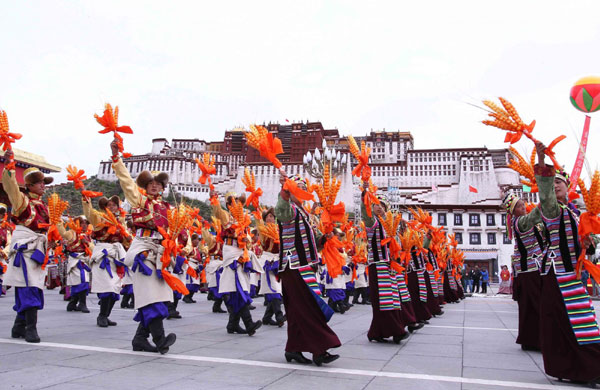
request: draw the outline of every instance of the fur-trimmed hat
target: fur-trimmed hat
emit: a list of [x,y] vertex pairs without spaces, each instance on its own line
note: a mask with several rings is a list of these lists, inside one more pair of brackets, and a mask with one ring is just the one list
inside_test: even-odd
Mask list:
[[30,167],[24,171],[23,175],[25,184],[35,184],[43,181],[45,184],[49,184],[53,182],[53,177],[46,177],[43,172],[42,172],[36,167]]
[[380,194],[376,195],[377,198],[380,202],[385,208],[386,212],[389,210],[390,210],[390,205],[388,200],[386,196],[382,194]]
[[199,240],[202,238],[196,233],[195,233],[191,235],[191,239],[192,241],[195,240]]
[[103,210],[105,210],[107,206],[109,201],[111,201],[117,205],[117,207],[120,207],[120,198],[116,195],[115,195],[110,198],[104,197],[99,198],[98,203],[99,208]]
[[520,198],[517,193],[511,192],[507,192],[504,197],[503,201],[502,202],[503,207],[505,208],[507,212],[512,214]]
[[555,177],[555,179],[558,179],[564,182],[568,186],[566,187],[570,187],[570,176],[567,172],[562,169],[558,170],[556,170]]
[[165,172],[161,172],[155,175],[149,171],[144,170],[137,176],[136,180],[136,184],[141,188],[145,189],[150,182],[155,181],[159,183],[163,186],[163,190],[167,187],[169,179],[169,175]]
[[275,217],[275,209],[272,207],[270,207],[270,208],[266,210],[262,213],[262,217],[263,221],[266,221],[266,217],[270,214],[274,216],[272,217]]

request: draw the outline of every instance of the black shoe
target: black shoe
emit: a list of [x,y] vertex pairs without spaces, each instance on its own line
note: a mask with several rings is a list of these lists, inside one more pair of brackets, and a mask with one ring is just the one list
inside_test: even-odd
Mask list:
[[249,310],[254,310],[257,308],[251,304],[248,306]]
[[126,295],[124,295],[121,300],[120,307],[123,309],[128,308],[128,299]]
[[105,317],[101,315],[100,314],[97,318],[97,326],[102,327],[108,327],[108,321],[107,317]]
[[307,359],[307,358],[303,356],[301,352],[287,352],[286,350],[285,354],[285,358],[288,363],[289,363],[293,360],[301,364],[311,364],[313,360]]
[[270,318],[263,318],[262,321],[263,324],[266,325],[278,325],[278,323]]
[[195,303],[195,301],[193,301],[189,295],[187,295],[181,300],[185,303],[192,304],[190,303]]
[[387,342],[389,341],[382,337],[374,338],[368,337],[369,342],[375,341],[379,343],[389,343]]
[[345,306],[342,301],[338,301],[336,304],[337,308],[338,306],[339,312],[340,314],[344,314],[347,310]]
[[524,351],[540,351],[540,348],[531,346],[523,345],[521,345],[521,349]]
[[25,340],[30,343],[40,343],[40,338],[37,332],[37,316],[38,308],[32,308],[24,312],[26,325],[25,326]]
[[445,311],[441,310],[440,311],[432,316],[436,317],[440,316],[444,314],[444,312]]
[[408,325],[408,329],[410,333],[412,333],[416,330],[423,328],[424,324],[422,323],[416,323]]
[[150,322],[149,327],[150,332],[152,335],[154,343],[161,354],[165,354],[169,351],[169,347],[175,343],[176,339],[176,336],[173,332],[165,336],[163,324],[163,320],[160,318],[155,318]]
[[258,320],[259,321],[254,322],[249,326],[246,327],[247,334],[250,336],[253,336],[256,332],[256,330],[262,326],[262,321]]
[[133,351],[156,352],[158,352],[158,349],[156,347],[149,343],[148,339],[147,339],[149,335],[149,331],[143,327],[141,323],[140,323],[137,330],[132,342]]
[[313,356],[313,362],[318,366],[320,366],[325,363],[326,364],[330,363],[338,359],[340,355],[334,355],[330,354],[326,351],[324,354],[317,356]]
[[171,310],[173,311],[169,311],[167,319],[181,319],[182,317],[178,311],[176,310]]
[[401,336],[393,336],[393,342],[396,344],[400,344],[401,341],[404,340],[409,337],[409,333],[405,333]]
[[112,321],[108,318],[106,318],[106,319],[108,326],[116,326],[117,324],[116,322]]
[[229,328],[231,327],[227,327],[227,333],[232,334],[247,334],[247,331],[244,329],[238,324],[239,325]]
[[11,331],[11,337],[14,338],[25,338],[26,334],[26,321],[24,317],[22,316],[17,315],[15,319],[15,321]]

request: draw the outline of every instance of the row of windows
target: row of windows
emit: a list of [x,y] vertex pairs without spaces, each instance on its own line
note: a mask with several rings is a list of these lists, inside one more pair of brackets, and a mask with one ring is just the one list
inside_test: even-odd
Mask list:
[[[481,233],[469,233],[469,244],[474,245],[481,245]],[[496,245],[496,233],[487,233],[487,245]],[[455,238],[458,244],[463,244],[463,236],[462,232],[455,232]],[[505,232],[503,235],[503,244],[511,244],[511,241]]]
[[[481,226],[480,214],[470,213],[469,216],[469,226]],[[495,214],[486,214],[486,226],[496,226]],[[463,226],[463,215],[459,213],[454,213],[454,226]],[[438,213],[438,225],[443,226],[447,226],[447,217],[446,213]],[[501,222],[502,226],[506,226],[506,215],[502,214],[501,218]]]

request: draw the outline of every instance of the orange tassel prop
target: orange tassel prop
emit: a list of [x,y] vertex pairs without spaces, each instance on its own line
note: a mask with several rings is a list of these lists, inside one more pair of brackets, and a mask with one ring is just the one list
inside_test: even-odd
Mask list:
[[351,153],[356,159],[358,161],[358,165],[353,169],[352,174],[360,179],[364,182],[368,182],[371,176],[371,169],[368,164],[371,151],[371,148],[366,147],[365,141],[361,141],[361,149],[359,150],[358,146],[353,136],[348,136],[349,149]]
[[432,224],[432,216],[419,207],[415,208],[417,209],[409,208],[409,211],[414,218],[408,223],[411,224],[415,230],[428,230],[433,229]]
[[481,122],[487,126],[491,126],[508,131],[504,142],[516,143],[524,135],[529,138],[535,143],[537,141],[531,134],[535,126],[535,120],[528,125],[523,122],[513,105],[501,96],[499,99],[503,107],[502,108],[487,99],[482,102],[492,111],[487,115],[495,120],[485,120]]
[[531,188],[531,192],[538,192],[538,187],[535,178],[534,170],[536,151],[534,147],[531,155],[530,162],[528,162],[520,155],[516,149],[511,146],[510,145],[509,150],[512,156],[512,157],[508,166],[515,171],[521,176],[523,176],[526,180],[521,179],[520,182],[525,185]]
[[321,205],[318,210],[321,214],[321,221],[324,229],[323,234],[327,234],[333,231],[335,221],[336,222],[340,222],[344,219],[345,213],[345,206],[343,202],[341,202],[334,204],[342,182],[338,179],[331,177],[330,173],[329,164],[325,164],[323,171],[323,179],[322,183],[316,186],[315,191],[317,194]]
[[251,193],[246,200],[245,205],[247,206],[252,205],[255,209],[259,209],[259,199],[263,194],[262,188],[256,188],[256,181],[254,173],[252,172],[246,166],[244,173],[244,177],[242,178],[242,182],[246,187],[246,191]]
[[118,106],[115,106],[114,112],[112,106],[106,102],[104,111],[102,117],[101,117],[94,113],[94,117],[99,124],[104,127],[102,130],[98,131],[100,134],[104,134],[112,132],[114,137],[118,142],[118,149],[122,154],[123,158],[131,157],[131,154],[124,152],[123,139],[118,133],[133,134],[132,129],[128,126],[118,126],[118,120],[119,110]]
[[378,189],[376,186],[374,186],[371,179],[369,179],[367,188],[359,187],[361,191],[365,193],[363,200],[367,214],[371,219],[372,215],[372,204],[380,204],[380,200],[377,198],[376,193]]
[[[49,227],[48,231],[47,236],[49,242],[54,241],[61,241],[62,239],[58,231],[57,224],[59,224],[61,221],[63,213],[68,209],[69,203],[60,199],[59,195],[56,193],[52,193],[48,199]],[[45,269],[47,262],[47,258],[42,265],[42,269]]]
[[202,159],[195,159],[198,166],[202,173],[198,180],[199,184],[204,184],[208,183],[211,190],[214,190],[214,186],[212,184],[211,175],[216,174],[215,159],[215,155],[212,156],[208,153],[204,153]]
[[287,178],[283,186],[283,190],[288,191],[298,199],[301,201],[314,201],[314,196],[309,192],[302,189],[297,186],[296,182],[288,178]]
[[400,253],[401,247],[396,239],[397,234],[400,223],[402,218],[400,214],[393,215],[392,211],[387,211],[384,218],[380,219],[382,225],[385,231],[387,236],[381,243],[383,245],[389,244],[389,249],[392,259],[397,259]]
[[84,185],[83,180],[87,180],[87,176],[85,176],[85,174],[84,170],[79,169],[79,170],[74,166],[68,165],[66,169],[68,173],[67,178],[68,181],[72,181],[74,185],[75,189],[83,189]]
[[118,232],[124,237],[129,237],[130,235],[127,229],[110,210],[106,209],[101,215],[102,219],[102,227],[108,227],[107,232],[112,235]]
[[322,252],[322,258],[323,262],[327,267],[327,271],[330,276],[334,278],[342,274],[342,268],[345,264],[345,258],[339,250],[345,246],[335,235],[331,238],[327,239],[324,245]]
[[281,141],[267,130],[266,127],[258,125],[251,125],[249,130],[245,134],[248,145],[259,151],[260,155],[272,163],[277,169],[281,168],[282,164],[276,155],[283,153],[283,149]]
[[[10,132],[8,120],[6,112],[0,109],[0,143],[3,151],[12,150],[12,143],[22,138],[22,135],[18,133],[12,133]],[[11,158],[5,166],[5,169],[12,170],[16,169],[14,158]]]
[[[578,179],[578,183],[587,211],[581,214],[579,222],[579,232],[580,240],[583,247],[583,242],[590,239],[590,234],[600,234],[600,219],[598,215],[600,212],[600,173],[597,169],[592,176],[591,184],[589,190],[585,185],[581,178]],[[580,255],[577,261],[576,270],[577,277],[580,278],[580,273],[584,267],[596,281],[600,283],[600,265],[595,265],[586,258],[586,251],[582,250]]]
[[184,295],[188,295],[189,291],[185,285],[180,279],[173,275],[166,269],[161,269],[161,275],[163,279],[166,283],[172,290],[180,293]]
[[270,222],[272,223],[260,223],[258,226],[259,233],[265,237],[271,239],[276,243],[280,243],[279,234],[279,230],[278,226],[274,223]]
[[235,222],[231,227],[235,230],[235,235],[238,241],[238,248],[245,248],[240,262],[245,262],[249,261],[249,256],[247,248],[246,241],[248,234],[248,229],[251,223],[251,219],[249,215],[244,211],[243,204],[238,200],[234,200],[228,207],[232,217],[234,218]]

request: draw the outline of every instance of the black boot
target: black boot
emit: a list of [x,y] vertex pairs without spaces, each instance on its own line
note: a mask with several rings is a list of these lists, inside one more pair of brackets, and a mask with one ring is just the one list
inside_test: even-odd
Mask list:
[[274,300],[271,300],[271,301],[267,303],[267,306],[264,314],[262,320],[263,324],[270,325],[276,325],[278,324],[274,321],[273,321],[272,317],[274,313],[273,306]]
[[134,294],[129,294],[130,300],[128,306],[128,308],[134,309],[135,307],[135,298]]
[[193,292],[192,291],[189,295],[189,297],[192,303],[196,303],[196,302],[193,298],[193,297],[195,293]]
[[213,313],[225,313],[228,311],[226,311],[221,308],[222,298],[214,298],[214,302],[212,310]]
[[209,289],[208,292],[207,296],[207,300],[215,300],[215,298],[212,290]]
[[273,312],[275,313],[275,317],[276,323],[279,327],[283,326],[286,320],[285,316],[282,311],[281,308],[281,299],[276,298],[278,299],[273,299],[272,302]]
[[349,302],[349,300],[350,296],[348,292],[346,292],[344,300],[344,303],[347,309],[347,310],[354,305]]
[[355,289],[353,293],[352,305],[353,304],[358,304],[358,298],[360,294],[360,293],[359,289]]
[[88,313],[90,312],[86,304],[86,291],[81,291],[83,292],[78,293],[78,303],[77,308],[76,310],[81,312],[84,313]]
[[247,334],[247,331],[241,327],[239,323],[241,314],[240,312],[236,313],[233,313],[233,308],[229,307],[228,306],[229,315],[229,319],[226,328],[228,333],[231,334],[237,333],[238,334]]
[[251,336],[255,334],[257,329],[261,327],[262,325],[262,321],[258,320],[259,321],[254,322],[251,315],[249,305],[245,305],[240,312],[242,320],[244,323],[247,332],[249,336]]
[[149,343],[148,339],[150,332],[143,326],[141,322],[140,322],[136,331],[136,333],[132,341],[133,351],[156,352],[159,350],[156,347]]
[[176,310],[176,306],[174,302],[167,302],[168,311],[168,315],[167,319],[180,319],[181,317],[180,313]]
[[97,318],[97,326],[102,327],[104,328],[109,326],[108,323],[107,315],[108,309],[108,299],[106,298],[101,298],[99,303],[100,305],[100,312]]
[[338,301],[333,304],[337,307],[340,314],[344,314],[346,311],[347,310],[345,306],[344,305],[343,301]]
[[195,303],[194,299],[193,301],[192,299],[193,293],[190,293],[183,298],[183,302],[188,304]]
[[26,324],[25,327],[25,341],[32,343],[39,343],[40,339],[37,332],[37,316],[38,308],[32,308],[24,311]]
[[111,298],[107,298],[108,302],[106,315],[107,323],[110,326],[115,326],[118,324],[115,322],[110,320],[109,317],[116,302],[116,301]]
[[329,298],[327,303],[336,313],[339,312],[339,308],[337,304],[330,298]]
[[130,298],[130,295],[128,294],[123,294],[122,298],[121,299],[120,307],[123,309],[128,308],[128,302]]
[[78,295],[71,295],[68,305],[67,304],[66,310],[69,312],[74,311],[78,311],[77,307],[78,299]]
[[175,343],[176,339],[176,336],[173,332],[165,336],[165,330],[164,332],[163,322],[162,318],[154,318],[149,324],[149,330],[152,335],[153,341],[157,348],[160,353],[163,354],[167,353],[169,351],[169,347]]
[[17,314],[11,332],[11,337],[14,338],[25,338],[26,334],[26,322],[25,318],[23,314]]

